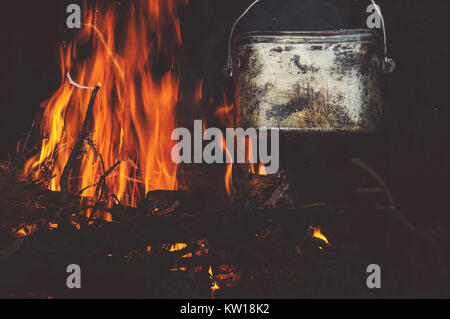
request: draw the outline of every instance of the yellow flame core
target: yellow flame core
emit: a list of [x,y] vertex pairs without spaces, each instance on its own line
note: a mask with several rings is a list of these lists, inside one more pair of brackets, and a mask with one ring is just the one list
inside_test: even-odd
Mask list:
[[208,274],[209,272],[210,278],[213,281],[211,286],[211,290],[213,293],[218,290],[220,289],[220,287],[217,282],[218,281],[215,281],[212,269],[212,266],[210,266],[209,269]]
[[315,227],[311,226],[310,229],[313,230],[313,237],[316,238],[317,238],[323,241],[327,244],[330,245],[329,241],[328,240],[322,232],[321,233],[320,227]]
[[184,243],[177,243],[175,244],[174,244],[170,247],[169,251],[171,252],[178,251],[182,250],[188,247],[188,245]]

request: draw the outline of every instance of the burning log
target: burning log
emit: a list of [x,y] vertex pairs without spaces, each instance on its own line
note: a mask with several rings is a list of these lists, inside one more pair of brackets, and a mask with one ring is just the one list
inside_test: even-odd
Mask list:
[[[133,14],[125,14],[108,3],[91,5],[84,12],[84,27],[72,41],[72,50],[61,49],[63,75],[69,72],[77,75],[80,81],[88,85],[99,82],[103,85],[102,91],[93,93],[93,100],[97,97],[98,103],[89,107],[85,114],[80,105],[87,104],[87,98],[76,88],[95,88],[77,84],[69,77],[47,103],[43,123],[49,123],[42,129],[45,137],[39,154],[27,161],[23,175],[30,175],[35,179],[40,178],[46,162],[51,162],[49,169],[54,177],[48,185],[51,190],[65,193],[71,188],[79,187],[86,197],[98,197],[106,189],[122,203],[134,207],[146,192],[159,189],[175,190],[177,186],[177,165],[170,159],[170,149],[174,146],[168,133],[175,128],[175,107],[178,101],[179,77],[175,59],[177,48],[181,45],[180,22],[176,11],[185,1],[171,0],[155,7],[152,1],[132,1],[123,6]],[[93,143],[87,143],[94,152],[85,154],[80,162],[81,170],[73,164],[81,153],[81,146],[88,137],[100,142],[93,150]],[[172,60],[156,71],[155,62],[161,56],[174,56]],[[127,34],[124,38],[115,29],[116,22],[123,21],[126,25]],[[89,45],[89,55],[83,59],[78,56],[79,45]],[[109,178],[102,178],[108,168],[117,169],[117,174],[110,173]],[[116,51],[117,41],[121,41],[122,50]],[[91,127],[92,137],[85,129],[88,123]],[[98,185],[99,178],[102,184],[99,190],[90,189]],[[99,15],[94,13],[105,10],[109,14]],[[85,123],[79,123],[84,115]],[[70,151],[73,139],[76,143]]]
[[[359,207],[349,208],[347,204],[319,203],[299,206],[276,203],[270,208],[263,197],[249,205],[250,197],[247,202],[237,201],[231,206],[215,210],[205,208],[201,210],[195,209],[200,198],[192,192],[150,192],[140,207],[128,207],[118,204],[108,207],[100,203],[97,210],[112,213],[113,222],[106,222],[101,219],[90,220],[82,216],[75,215],[70,218],[76,227],[65,228],[54,226],[59,222],[54,219],[61,206],[62,192],[50,192],[38,185],[17,183],[11,192],[22,199],[38,195],[41,214],[35,214],[36,202],[29,206],[24,206],[31,218],[24,224],[35,225],[34,233],[21,240],[13,239],[6,245],[0,247],[1,267],[17,267],[21,264],[34,265],[41,269],[48,269],[48,256],[61,256],[55,266],[66,263],[79,255],[90,261],[90,269],[102,269],[103,273],[97,273],[98,278],[115,275],[106,265],[121,263],[123,273],[137,273],[130,270],[141,262],[154,271],[150,274],[141,272],[140,276],[159,277],[159,281],[153,281],[152,291],[160,293],[161,287],[175,283],[174,276],[187,276],[191,282],[205,282],[205,295],[226,296],[230,293],[246,289],[247,293],[270,295],[269,288],[282,290],[290,286],[309,295],[316,293],[324,287],[317,283],[325,277],[332,282],[341,276],[347,285],[360,279],[346,276],[349,267],[366,263],[365,257],[354,251],[355,240],[343,231],[361,212],[378,214],[372,203]],[[6,186],[14,185],[6,176],[9,168],[5,165],[4,185],[0,185],[2,195],[1,207],[5,208]],[[80,200],[73,197],[70,202],[72,211],[93,209],[80,206]],[[418,235],[418,242],[434,251],[436,243]],[[38,261],[46,263],[45,267],[35,263],[25,263],[39,253]],[[272,189],[279,189],[281,178],[272,178]],[[262,185],[265,176],[249,176],[249,178],[257,178]],[[0,278],[1,287],[14,287],[11,283],[6,284]],[[275,191],[269,198],[278,198],[279,191]],[[358,245],[367,239],[360,237]],[[52,295],[58,296],[57,288]],[[173,205],[178,202],[179,206],[174,209]],[[437,255],[432,260],[440,260]],[[25,195],[18,195],[19,190]],[[87,247],[83,242],[90,243]]]

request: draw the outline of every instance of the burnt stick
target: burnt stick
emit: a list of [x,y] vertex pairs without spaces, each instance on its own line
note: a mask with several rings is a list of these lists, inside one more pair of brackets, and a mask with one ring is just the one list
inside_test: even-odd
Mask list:
[[93,91],[90,100],[86,114],[81,132],[74,147],[64,168],[62,175],[61,174],[60,186],[63,197],[63,200],[66,196],[68,191],[68,178],[76,158],[77,158],[85,141],[88,136],[88,130],[89,124],[93,116],[93,107],[98,93],[101,87],[96,86]]

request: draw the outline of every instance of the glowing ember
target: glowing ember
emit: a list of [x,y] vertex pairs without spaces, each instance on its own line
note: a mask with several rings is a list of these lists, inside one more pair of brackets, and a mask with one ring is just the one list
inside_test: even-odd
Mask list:
[[207,240],[203,239],[205,240],[199,240],[197,241],[198,249],[195,253],[195,255],[199,257],[204,256],[206,256],[209,252],[209,245],[207,241]]
[[[188,247],[188,245],[184,243],[176,243],[169,248],[169,252],[181,251],[182,250]],[[189,253],[185,255],[180,258],[189,258],[193,257],[192,253]]]
[[74,221],[71,221],[72,226],[74,226],[78,231],[81,227],[82,226],[78,223]]
[[19,238],[22,238],[30,236],[37,230],[37,225],[28,225],[30,226],[25,226],[16,232],[16,236]]
[[50,222],[48,225],[48,229],[51,230],[57,229],[59,226],[60,225],[56,224]]
[[211,287],[211,291],[214,293],[216,291],[220,289],[220,287],[217,282],[217,281],[214,280],[214,276],[213,274],[212,267],[211,265],[208,272],[210,276],[210,278],[213,282]]
[[112,222],[112,215],[110,213],[106,213],[102,216],[104,216],[104,220],[108,222]]
[[331,245],[328,240],[322,232],[321,233],[320,227],[315,228],[317,227],[310,226],[309,229],[311,229],[313,231],[313,235],[311,235],[315,238],[317,238],[323,241],[328,245],[331,246]]
[[215,291],[220,289],[219,284],[218,286],[217,282],[214,282],[214,283],[211,288],[212,292],[216,292]]
[[220,272],[220,273],[215,276],[216,278],[220,280],[221,284],[226,286],[227,287],[231,288],[235,287],[240,283],[242,275],[241,271],[240,271],[238,266],[234,265],[220,265],[218,268]]
[[184,243],[175,243],[177,244],[173,244],[169,249],[170,252],[179,251],[184,249],[188,247],[188,245]]

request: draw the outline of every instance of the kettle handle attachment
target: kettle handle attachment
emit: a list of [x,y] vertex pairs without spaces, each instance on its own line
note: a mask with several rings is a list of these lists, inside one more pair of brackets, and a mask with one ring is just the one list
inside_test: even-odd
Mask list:
[[256,4],[260,2],[262,0],[256,0],[246,9],[242,15],[238,17],[238,18],[234,23],[231,30],[229,39],[228,44],[228,50],[227,65],[225,66],[224,73],[226,77],[232,78],[233,76],[233,68],[232,47],[232,43],[234,35],[234,32],[238,24]]
[[389,55],[387,40],[387,35],[384,17],[381,10],[380,6],[374,1],[376,0],[371,0],[371,1],[374,6],[376,11],[380,17],[381,19],[383,32],[384,50],[384,56],[382,69],[384,73],[389,74],[387,73],[392,73],[396,68],[396,62]]
[[[262,0],[255,0],[237,19],[234,23],[231,30],[229,39],[228,44],[228,49],[227,64],[224,69],[224,73],[226,77],[231,78],[233,77],[233,66],[232,47],[232,43],[234,35],[235,30],[238,24],[256,4],[257,4]],[[386,30],[384,17],[381,10],[379,5],[374,0],[370,0],[374,6],[381,19],[383,32],[384,48],[384,57],[383,62],[382,69],[384,73],[391,73],[395,70],[396,66],[395,61],[391,58],[389,56],[387,41],[387,34]]]

